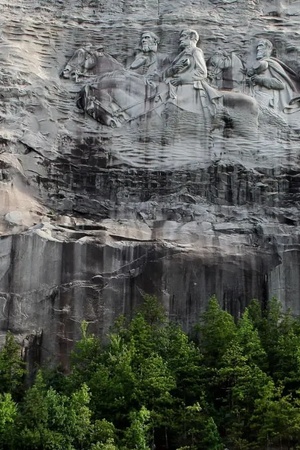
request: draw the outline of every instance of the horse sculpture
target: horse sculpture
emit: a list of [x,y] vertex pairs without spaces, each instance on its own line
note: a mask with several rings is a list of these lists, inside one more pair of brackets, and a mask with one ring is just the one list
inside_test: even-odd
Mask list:
[[218,50],[207,60],[208,78],[212,85],[219,89],[228,90],[237,90],[244,91],[245,72],[243,63],[241,59],[233,52],[229,53],[226,51]]
[[105,73],[111,72],[115,70],[121,70],[125,67],[114,58],[108,54],[103,52],[101,48],[94,49],[91,44],[87,44],[87,46],[76,50],[63,69],[60,76],[66,79],[71,79],[77,82],[86,77],[92,77],[99,76]]
[[[77,50],[67,64],[60,75],[64,78],[71,78],[78,82],[85,80],[77,101],[77,106],[101,123],[108,126],[115,127],[121,126],[125,122],[135,119],[149,113],[154,112],[161,115],[168,103],[174,104],[181,109],[194,113],[201,117],[201,108],[197,104],[194,109],[187,109],[188,102],[176,100],[176,88],[168,84],[167,80],[160,81],[147,78],[132,71],[125,69],[123,65],[105,52],[94,50],[89,47]],[[245,136],[251,134],[257,126],[258,108],[256,101],[245,94],[225,91],[217,91],[218,105],[212,105],[215,111],[212,115],[212,128],[216,127],[213,119],[217,118],[216,122],[226,129],[230,128],[239,135]],[[185,88],[182,86],[177,89]]]
[[[212,55],[207,62],[208,76],[211,84],[219,89],[225,89],[242,92],[247,94],[256,100],[259,106],[259,122],[261,127],[268,127],[269,131],[273,127],[289,132],[290,128],[298,130],[299,126],[300,106],[300,97],[297,93],[297,91],[293,92],[288,88],[291,84],[288,80],[297,80],[296,74],[287,66],[281,61],[272,58],[272,60],[278,63],[282,68],[281,74],[286,73],[286,79],[282,74],[282,80],[286,87],[286,103],[282,103],[282,109],[277,108],[265,104],[267,96],[262,95],[262,101],[257,97],[253,91],[253,86],[251,78],[249,74],[250,71],[245,69],[242,61],[234,52],[228,53],[229,52],[219,50]],[[268,63],[265,61],[258,66],[263,68]],[[270,87],[270,93],[273,91]],[[282,90],[277,92],[284,92]]]
[[110,55],[102,51],[94,50],[90,47],[77,49],[61,72],[61,77],[67,79],[71,79],[78,83],[83,81],[84,85],[79,94],[76,105],[102,124],[113,127],[121,126],[124,121],[140,116],[153,108],[152,104],[157,90],[151,82],[147,83],[144,77],[129,70],[125,69],[123,65]]

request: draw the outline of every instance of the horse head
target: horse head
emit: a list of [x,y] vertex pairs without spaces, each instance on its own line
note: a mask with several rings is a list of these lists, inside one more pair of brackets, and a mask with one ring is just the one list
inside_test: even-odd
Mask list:
[[243,70],[243,64],[240,58],[233,52],[229,53],[226,51],[218,50],[210,57],[207,63],[208,71],[208,78],[212,84],[219,88],[224,89],[231,89],[238,88],[242,82],[244,77]]
[[122,69],[123,65],[116,60],[110,55],[103,52],[101,48],[96,48],[89,44],[85,47],[83,47],[76,50],[65,66],[61,73],[61,77],[67,79],[72,79],[76,81],[81,77],[98,76],[114,70]]
[[222,50],[218,50],[211,56],[207,62],[208,73],[208,77],[212,80],[217,79],[221,79],[223,71],[231,66],[231,57],[229,53],[228,55],[228,52]]
[[97,65],[98,59],[102,54],[100,49],[94,49],[90,43],[85,47],[83,47],[76,50],[65,66],[61,73],[61,77],[67,79],[75,79],[81,75],[83,76],[87,74],[89,75]]

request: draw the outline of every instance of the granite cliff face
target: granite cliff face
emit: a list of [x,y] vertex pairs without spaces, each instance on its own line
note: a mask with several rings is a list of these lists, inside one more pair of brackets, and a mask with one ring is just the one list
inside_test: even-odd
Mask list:
[[[1,2],[2,20],[1,32],[0,175],[0,268],[1,330],[12,330],[23,344],[29,360],[56,358],[65,364],[82,320],[90,321],[90,330],[104,337],[115,318],[122,313],[130,316],[134,307],[140,303],[144,292],[156,294],[165,306],[170,318],[181,322],[187,330],[195,323],[211,295],[216,294],[223,305],[238,316],[253,297],[265,302],[274,295],[296,314],[300,313],[299,292],[300,239],[298,206],[300,193],[299,124],[298,98],[300,90],[300,1],[221,0],[179,1],[157,0],[73,1]],[[138,46],[144,31],[159,37],[151,51]],[[181,29],[198,31],[201,41],[189,36],[191,47],[180,45]],[[267,42],[274,44],[268,55],[259,55],[259,41]],[[66,72],[67,63],[77,50],[77,66]],[[97,58],[98,67],[105,72],[91,71],[87,61]],[[206,63],[210,72],[207,84]],[[216,62],[208,61],[217,54]]]

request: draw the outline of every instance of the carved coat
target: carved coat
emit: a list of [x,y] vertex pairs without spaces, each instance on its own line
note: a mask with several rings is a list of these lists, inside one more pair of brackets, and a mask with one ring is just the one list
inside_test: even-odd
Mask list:
[[253,86],[253,95],[259,102],[265,106],[273,108],[276,110],[283,111],[295,94],[297,90],[291,78],[293,71],[283,63],[275,58],[271,57],[269,58],[265,58],[260,62],[266,64],[266,67],[261,74],[263,81],[262,85],[257,84]]
[[143,52],[141,51],[136,54],[134,58],[130,58],[126,61],[125,65],[131,70],[138,74],[143,75],[147,75],[156,73],[160,73],[164,68],[170,61],[165,55],[158,52]]
[[[220,92],[208,85],[206,80],[207,74],[207,68],[202,49],[195,47],[188,47],[183,50],[173,61],[169,68],[165,72],[165,80],[168,84],[172,78],[177,75],[183,77],[184,82],[176,88],[170,84],[170,94],[174,96],[174,100],[172,102],[181,108],[198,114],[204,111],[211,116],[215,114],[216,100],[223,96]],[[178,71],[177,67],[182,63],[186,64],[182,70]]]

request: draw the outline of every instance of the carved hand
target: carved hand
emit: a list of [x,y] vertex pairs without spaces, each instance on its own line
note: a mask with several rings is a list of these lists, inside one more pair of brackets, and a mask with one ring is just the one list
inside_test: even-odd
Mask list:
[[170,81],[170,82],[173,86],[177,86],[187,84],[191,84],[191,81],[189,77],[179,76],[181,75],[175,75]]
[[157,82],[161,81],[161,77],[158,73],[154,72],[156,73],[148,74],[146,77],[146,82],[147,84],[155,82]]
[[170,81],[170,82],[173,86],[177,86],[187,84],[193,84],[193,82],[199,80],[194,78],[195,77],[185,76],[175,75]]
[[174,86],[178,86],[183,84],[182,81],[182,77],[178,76],[173,77],[175,78],[170,79],[170,83]]
[[180,72],[188,68],[190,64],[190,62],[188,58],[187,58],[183,60],[182,60],[177,64],[173,67],[173,72],[176,73]]
[[248,77],[252,77],[255,73],[254,69],[250,68],[252,69],[242,69],[240,70],[248,76]]
[[272,78],[264,77],[257,75],[255,75],[251,77],[251,81],[256,85],[265,87],[268,89],[282,90],[285,86],[283,82],[282,81],[275,78]]
[[147,58],[146,56],[140,56],[134,60],[130,66],[130,69],[136,69],[142,66],[146,62]]
[[257,85],[259,86],[263,86],[264,84],[264,78],[260,76],[256,75],[253,75],[251,78],[252,83]]

